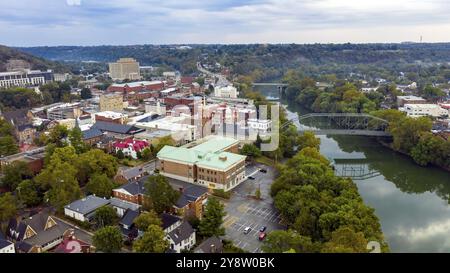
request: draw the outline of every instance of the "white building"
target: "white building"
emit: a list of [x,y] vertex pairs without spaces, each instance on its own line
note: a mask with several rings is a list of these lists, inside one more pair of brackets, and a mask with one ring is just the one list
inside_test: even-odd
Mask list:
[[19,71],[4,72],[0,72],[0,88],[7,88],[16,86],[23,87],[32,86],[36,86],[41,85],[53,81],[53,74],[51,70],[46,71],[32,70],[27,69]]
[[272,124],[272,120],[262,119],[249,119],[248,121],[248,125],[251,130],[256,132],[260,134],[261,135],[266,135],[270,133],[271,132]]
[[437,117],[448,116],[448,110],[445,109],[436,104],[405,104],[404,107],[398,109],[403,112],[404,112],[408,115],[406,116],[415,117],[428,116]]
[[164,116],[166,115],[166,106],[158,101],[154,102],[146,102],[145,105],[145,112],[148,113],[156,114]]
[[189,250],[195,246],[196,242],[196,236],[195,231],[192,227],[188,222],[181,219],[176,216],[164,213],[162,216],[162,225],[163,229],[166,234],[166,238],[169,243],[169,248],[174,252],[179,253],[184,250]]
[[215,87],[214,91],[214,95],[215,97],[232,98],[237,98],[238,94],[237,90],[234,86],[230,85],[226,86],[219,86]]
[[95,214],[95,211],[101,207],[108,205],[110,202],[109,200],[92,195],[83,198],[75,201],[68,205],[64,206],[64,214],[67,216],[83,222],[90,221]]
[[196,126],[191,125],[191,115],[182,114],[179,116],[166,116],[166,117],[147,122],[137,122],[135,125],[136,127],[149,130],[149,129],[166,130],[171,131],[173,140],[184,142],[190,142],[197,139],[197,133]]

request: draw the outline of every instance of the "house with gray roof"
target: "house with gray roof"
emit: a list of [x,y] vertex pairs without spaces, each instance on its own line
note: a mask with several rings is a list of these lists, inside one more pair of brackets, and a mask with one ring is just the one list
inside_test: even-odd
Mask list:
[[215,236],[211,237],[210,237],[203,241],[200,245],[195,248],[194,253],[223,253],[223,245],[222,241],[219,237]]
[[70,204],[65,206],[64,211],[65,215],[75,219],[83,222],[91,220],[94,215],[96,210],[100,208],[109,204],[110,200],[103,198],[98,197],[94,195],[91,195],[84,198],[75,201]]
[[53,249],[63,241],[65,235],[70,234],[87,243],[91,244],[93,238],[89,234],[65,222],[50,214],[48,210],[45,210],[38,213],[32,214],[26,217],[18,218],[12,218],[8,225],[6,235],[7,239],[15,243],[16,252],[29,253],[37,253],[47,251]]
[[182,221],[180,225],[171,231],[167,233],[166,238],[169,242],[169,248],[174,251],[179,253],[184,250],[189,250],[195,245],[196,241],[196,236],[195,231],[190,224],[186,221]]

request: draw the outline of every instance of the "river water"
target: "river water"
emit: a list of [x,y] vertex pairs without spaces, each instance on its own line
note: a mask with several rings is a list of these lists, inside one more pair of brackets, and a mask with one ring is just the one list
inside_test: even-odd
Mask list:
[[[450,173],[434,167],[422,167],[416,164],[409,157],[397,153],[379,144],[376,138],[359,136],[341,136],[319,136],[321,143],[320,147],[321,153],[334,163],[338,175],[349,176],[353,178],[365,203],[375,209],[375,214],[379,217],[386,240],[390,247],[391,252],[450,252]],[[299,114],[305,114],[304,110],[288,104],[287,109],[288,117],[293,118]],[[275,97],[276,93],[263,89],[259,90],[267,96]]]

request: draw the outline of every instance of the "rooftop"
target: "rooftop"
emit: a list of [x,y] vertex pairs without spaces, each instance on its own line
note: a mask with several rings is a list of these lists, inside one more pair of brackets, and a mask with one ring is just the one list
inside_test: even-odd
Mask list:
[[151,85],[161,84],[164,82],[160,81],[138,81],[140,82],[135,82],[119,84],[114,84],[110,86],[117,87],[125,87],[125,86],[133,88],[134,87],[146,86]]
[[78,200],[77,200],[70,204],[65,206],[65,208],[78,212],[85,215],[90,213],[101,207],[102,207],[110,203],[110,201],[93,195],[90,195],[86,197]]

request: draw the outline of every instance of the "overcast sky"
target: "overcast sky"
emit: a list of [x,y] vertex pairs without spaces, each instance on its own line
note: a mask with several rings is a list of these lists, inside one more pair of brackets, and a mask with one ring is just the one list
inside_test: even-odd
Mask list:
[[61,45],[95,45],[110,44],[115,45],[146,44],[225,43],[303,43],[386,42],[419,41],[422,35],[424,42],[450,42],[450,1],[446,0],[249,0],[50,0],[2,0],[0,12],[0,44],[12,46]]

